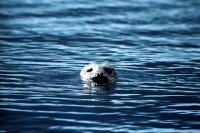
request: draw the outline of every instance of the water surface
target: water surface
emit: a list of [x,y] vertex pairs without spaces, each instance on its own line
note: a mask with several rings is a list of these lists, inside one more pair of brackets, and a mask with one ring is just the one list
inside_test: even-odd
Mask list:
[[[35,132],[40,133],[71,132],[104,132],[108,133],[121,132],[198,132],[200,128],[200,35],[200,2],[197,0],[127,0],[120,0],[116,1],[112,0],[91,1],[81,0],[42,0],[38,1],[28,0],[2,0],[0,3],[0,45],[0,132],[22,132],[26,133]],[[114,87],[105,89],[85,89],[82,84],[79,78],[79,73],[83,66],[92,61],[101,62],[108,61],[115,67],[118,73],[118,82]]]

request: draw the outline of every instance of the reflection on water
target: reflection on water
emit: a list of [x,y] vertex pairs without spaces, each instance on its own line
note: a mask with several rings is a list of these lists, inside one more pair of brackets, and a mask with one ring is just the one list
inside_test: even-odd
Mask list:
[[93,84],[83,83],[82,88],[83,86],[83,92],[86,94],[98,94],[96,95],[105,94],[113,94],[115,89],[115,84],[111,84],[97,85]]
[[[156,0],[152,1],[148,0],[129,0],[125,1],[121,0],[116,1],[112,0],[95,1],[71,0],[42,0],[38,1],[28,0],[19,1],[15,0],[8,0],[0,2],[0,111],[0,132],[104,132],[194,132],[198,132],[200,128],[200,89],[200,48],[200,14],[199,10],[200,6],[200,2],[196,0],[185,1],[177,0]],[[80,69],[91,61],[103,62],[107,61],[114,65],[118,73],[118,80],[116,85],[108,88],[94,87],[88,89],[84,88],[79,76]]]

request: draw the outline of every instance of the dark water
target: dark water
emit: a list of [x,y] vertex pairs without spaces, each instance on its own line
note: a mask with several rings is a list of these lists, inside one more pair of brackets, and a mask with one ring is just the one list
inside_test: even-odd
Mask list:
[[[0,0],[0,132],[30,133],[81,132],[91,133],[92,132],[104,132],[108,133],[119,132],[196,132],[200,131],[200,1],[196,0],[105,0],[98,1],[93,0]],[[117,84],[113,87],[109,89],[84,89],[79,78],[79,73],[82,67],[91,61],[95,61],[100,62],[109,61],[117,70],[119,78]]]

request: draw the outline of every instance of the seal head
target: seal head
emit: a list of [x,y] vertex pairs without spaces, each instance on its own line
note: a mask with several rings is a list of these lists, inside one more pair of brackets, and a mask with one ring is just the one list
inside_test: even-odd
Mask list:
[[96,85],[110,84],[114,84],[112,83],[116,82],[117,78],[117,74],[113,67],[109,64],[98,64],[92,63],[87,65],[81,70],[80,75],[81,79],[85,82],[92,82],[96,83]]

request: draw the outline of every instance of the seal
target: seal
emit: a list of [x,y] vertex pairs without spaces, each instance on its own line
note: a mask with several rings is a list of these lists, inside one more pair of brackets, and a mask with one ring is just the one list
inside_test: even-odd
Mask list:
[[91,83],[92,82],[96,84],[96,85],[111,84],[115,83],[117,79],[117,74],[114,68],[109,64],[104,63],[102,64],[101,64],[92,63],[87,65],[81,70],[80,74],[81,80],[82,80],[87,83]]

